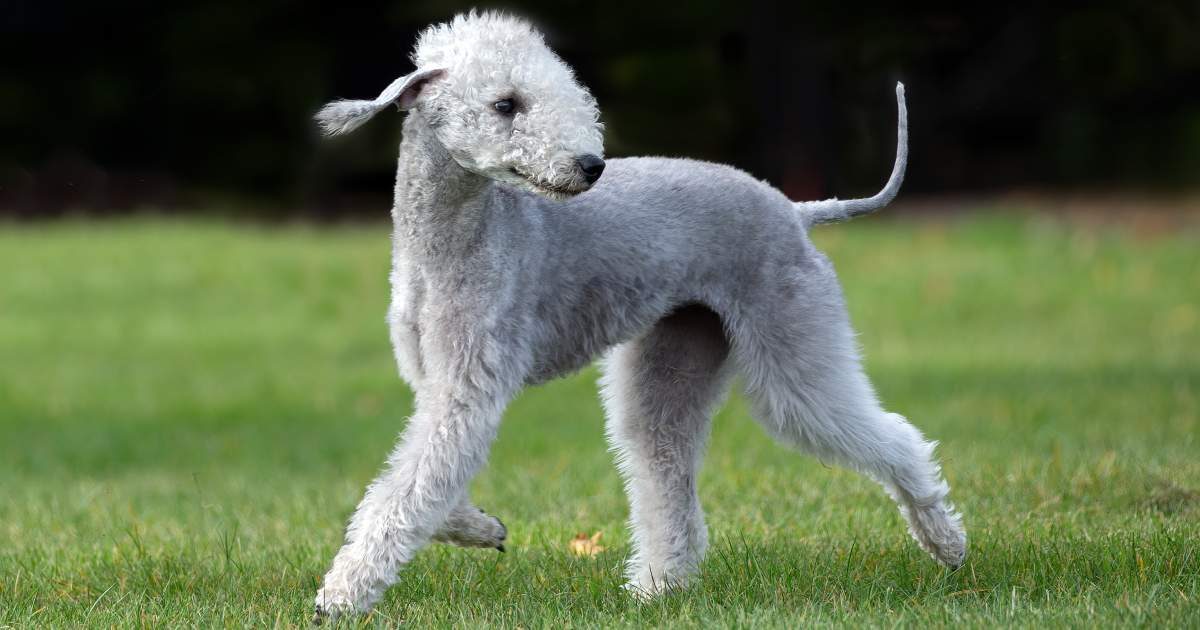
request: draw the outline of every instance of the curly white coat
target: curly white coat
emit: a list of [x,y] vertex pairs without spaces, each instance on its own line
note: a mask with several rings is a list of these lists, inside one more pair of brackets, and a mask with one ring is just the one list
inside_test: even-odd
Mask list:
[[[790,445],[869,474],[895,499],[916,541],[938,561],[956,567],[966,555],[966,537],[933,454],[934,447],[904,417],[883,411],[864,373],[833,267],[806,236],[810,224],[847,219],[885,206],[899,190],[907,155],[907,123],[901,86],[896,87],[900,116],[896,166],[884,191],[869,199],[792,203],[775,189],[731,167],[687,160],[644,158],[611,160],[594,186],[578,158],[603,155],[602,132],[595,101],[529,23],[498,13],[470,13],[422,32],[412,58],[418,70],[397,80],[373,101],[336,101],[317,114],[328,134],[349,132],[392,103],[407,111],[395,190],[391,336],[400,372],[416,391],[416,409],[380,476],[368,487],[316,599],[318,617],[368,611],[422,546],[433,540],[503,549],[505,527],[469,503],[467,483],[484,464],[506,404],[522,387],[574,371],[609,349],[603,385],[610,440],[628,488],[635,551],[627,568],[631,592],[647,596],[681,585],[697,571],[708,540],[695,483],[712,410],[724,398],[732,376],[741,375],[758,419],[771,434]],[[494,105],[507,99],[514,107],[505,114]]]

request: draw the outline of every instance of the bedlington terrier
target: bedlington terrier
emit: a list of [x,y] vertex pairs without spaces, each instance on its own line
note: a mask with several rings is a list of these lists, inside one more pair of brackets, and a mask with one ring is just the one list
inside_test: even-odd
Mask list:
[[396,80],[372,101],[334,101],[316,115],[327,135],[347,133],[392,104],[406,111],[395,192],[390,333],[400,373],[415,391],[415,411],[379,477],[368,486],[315,600],[318,618],[368,611],[430,539],[502,550],[506,532],[500,521],[471,505],[467,484],[484,464],[506,405],[521,388],[576,371],[607,350],[602,382],[608,435],[629,495],[634,550],[627,568],[628,589],[645,598],[682,585],[697,572],[708,538],[695,482],[713,412],[738,374],[758,420],[777,440],[862,472],[879,482],[897,503],[917,543],[941,563],[955,568],[965,559],[966,536],[934,455],[934,445],[900,415],[884,411],[863,371],[834,267],[806,236],[809,225],[848,219],[886,206],[899,190],[907,158],[907,123],[902,84],[896,87],[899,123],[896,163],[886,187],[872,198],[795,203],[767,184],[729,166],[683,159],[633,158],[605,160],[596,102],[535,28],[522,19],[491,12],[461,15],[421,32],[412,57],[417,70]]

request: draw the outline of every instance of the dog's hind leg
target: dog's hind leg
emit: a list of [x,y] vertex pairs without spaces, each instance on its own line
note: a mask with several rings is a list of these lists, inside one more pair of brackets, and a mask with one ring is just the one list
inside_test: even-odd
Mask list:
[[726,392],[730,370],[725,367],[729,348],[718,316],[702,306],[685,306],[663,319],[647,334],[615,348],[605,363],[603,385],[609,441],[616,455],[630,502],[634,552],[627,569],[628,589],[646,597],[683,584],[697,569],[707,545],[707,533],[695,483],[713,411]]
[[966,537],[960,518],[947,499],[949,490],[934,455],[935,442],[926,441],[919,430],[898,414],[884,412],[861,366],[840,293],[830,271],[825,277],[819,272],[774,294],[796,295],[794,301],[757,310],[751,317],[736,318],[731,334],[735,361],[746,380],[746,389],[758,419],[774,437],[832,463],[837,463],[867,474],[881,484],[898,505],[915,540],[938,561],[953,568],[961,564],[966,554]]

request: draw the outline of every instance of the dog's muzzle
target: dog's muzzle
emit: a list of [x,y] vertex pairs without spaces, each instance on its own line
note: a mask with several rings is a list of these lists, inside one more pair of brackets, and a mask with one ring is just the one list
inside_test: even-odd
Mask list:
[[585,179],[589,185],[593,184],[599,179],[605,168],[605,161],[598,156],[591,154],[585,154],[576,158],[576,163],[584,175]]

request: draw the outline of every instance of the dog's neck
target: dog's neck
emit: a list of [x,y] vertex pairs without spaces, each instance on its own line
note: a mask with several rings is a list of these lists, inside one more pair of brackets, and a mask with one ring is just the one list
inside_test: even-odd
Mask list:
[[487,208],[495,190],[492,180],[466,170],[453,159],[419,112],[413,111],[406,117],[400,149],[393,211],[395,247],[404,249],[407,255],[461,255],[460,250],[475,241],[488,221]]

